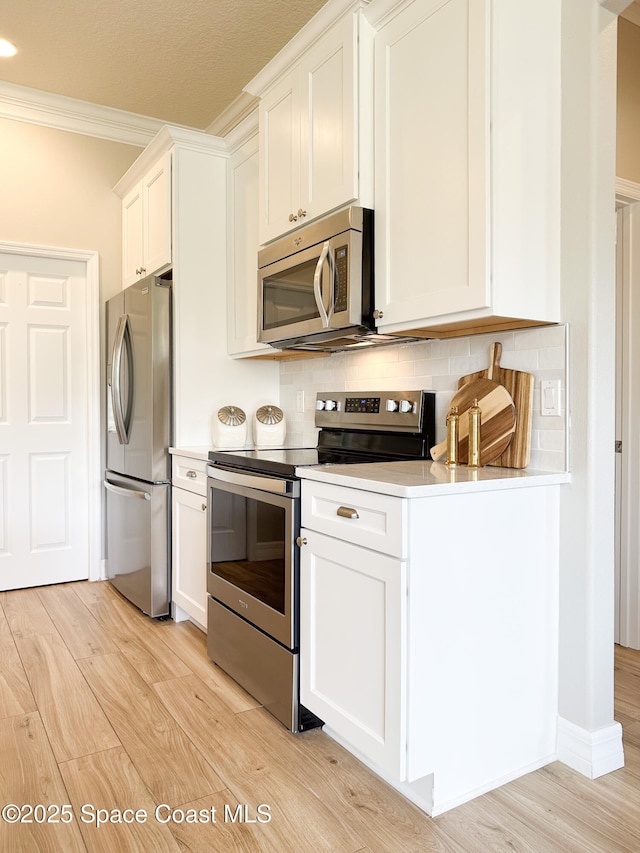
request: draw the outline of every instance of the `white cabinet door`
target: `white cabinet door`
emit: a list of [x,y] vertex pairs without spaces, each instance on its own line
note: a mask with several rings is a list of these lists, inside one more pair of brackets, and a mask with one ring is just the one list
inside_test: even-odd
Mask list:
[[297,211],[300,206],[299,198],[300,156],[300,115],[298,73],[297,69],[286,77],[261,100],[259,116],[260,132],[260,212],[259,235],[261,243],[265,243],[297,226]]
[[206,629],[206,601],[207,597],[206,582],[207,563],[206,556],[206,497],[180,488],[173,487],[172,492],[172,600],[201,627]]
[[313,219],[359,199],[359,146],[360,92],[358,35],[360,18],[350,13],[300,58],[299,64],[262,96],[260,104],[260,211],[259,240],[263,244]]
[[358,198],[358,122],[357,29],[355,16],[347,16],[335,31],[306,54],[300,66],[300,207],[304,222],[353,201]]
[[123,197],[122,210],[123,242],[123,287],[127,287],[142,277],[152,274],[169,265],[172,259],[171,220],[171,152],[167,151],[147,174]]
[[122,200],[122,217],[123,239],[122,247],[123,255],[123,288],[127,287],[140,278],[139,270],[143,263],[144,252],[143,243],[143,192],[141,181]]
[[258,134],[230,156],[228,172],[228,205],[228,330],[227,347],[229,355],[255,355],[263,353],[271,354],[275,352],[271,347],[257,342],[258,293],[256,268],[258,245],[258,183],[259,179],[258,148]]
[[379,328],[485,307],[490,304],[490,283],[488,269],[488,108],[487,13],[485,0],[415,0],[380,29],[375,40],[375,107],[376,147],[375,186],[376,236],[376,308],[384,313]]
[[329,728],[378,768],[398,781],[405,777],[406,563],[303,528],[300,535],[307,540],[300,548],[301,600],[300,637],[301,703],[324,720]]
[[143,230],[144,240],[144,264],[148,275],[170,264],[172,259],[171,248],[171,152],[167,152],[150,172],[143,178],[143,188],[145,217]]

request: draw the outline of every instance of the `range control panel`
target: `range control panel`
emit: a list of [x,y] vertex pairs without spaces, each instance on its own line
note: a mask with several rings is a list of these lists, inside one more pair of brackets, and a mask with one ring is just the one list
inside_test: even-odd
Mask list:
[[421,430],[425,410],[433,411],[435,404],[435,392],[431,391],[416,390],[412,391],[387,391],[378,393],[364,392],[317,392],[315,424],[318,427],[332,427],[346,429],[363,429],[409,431],[417,432]]

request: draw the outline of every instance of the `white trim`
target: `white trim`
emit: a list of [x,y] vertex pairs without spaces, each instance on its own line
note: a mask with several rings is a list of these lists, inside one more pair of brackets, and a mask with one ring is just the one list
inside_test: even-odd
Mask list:
[[256,106],[253,111],[237,124],[224,138],[225,144],[226,143],[230,156],[249,141],[257,136],[259,129],[258,109]]
[[14,255],[39,257],[82,262],[86,267],[86,316],[88,368],[87,375],[87,432],[89,487],[88,574],[89,580],[103,579],[101,558],[102,524],[101,508],[102,500],[102,474],[100,448],[100,388],[99,277],[99,254],[94,251],[76,250],[25,244],[17,244],[0,241],[0,252]]
[[276,81],[279,77],[297,64],[300,60],[300,56],[314,44],[345,15],[366,7],[371,0],[329,0],[254,78],[244,87],[243,91],[260,98]]
[[248,93],[243,91],[229,106],[222,111],[206,129],[206,132],[215,136],[225,137],[249,115],[258,109],[258,99]]
[[0,81],[0,118],[15,120],[141,147],[145,147],[159,131],[165,122],[154,118],[10,83]]
[[559,760],[588,778],[594,779],[625,766],[622,739],[622,726],[617,723],[592,732],[578,726],[559,716],[558,723],[557,746],[557,756]]
[[618,15],[625,11],[629,6],[633,5],[632,0],[600,0],[600,5],[604,8],[613,13]]
[[365,10],[364,15],[371,25],[377,30],[388,24],[394,18],[415,1],[413,0],[374,0],[370,6]]
[[616,176],[615,184],[616,200],[625,204],[632,204],[640,200],[640,183],[617,177]]
[[227,156],[228,150],[224,140],[201,131],[193,130],[170,125],[163,125],[148,145],[114,187],[115,194],[122,198],[131,190],[158,161],[160,157],[175,145],[179,145],[183,149],[207,153],[214,153]]

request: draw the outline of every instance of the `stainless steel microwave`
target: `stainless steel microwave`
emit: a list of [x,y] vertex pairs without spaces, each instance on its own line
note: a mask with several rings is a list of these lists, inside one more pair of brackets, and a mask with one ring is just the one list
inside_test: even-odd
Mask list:
[[369,342],[369,338],[376,335],[373,316],[374,280],[373,211],[362,207],[350,207],[304,227],[263,248],[258,255],[258,340],[282,349],[335,350]]

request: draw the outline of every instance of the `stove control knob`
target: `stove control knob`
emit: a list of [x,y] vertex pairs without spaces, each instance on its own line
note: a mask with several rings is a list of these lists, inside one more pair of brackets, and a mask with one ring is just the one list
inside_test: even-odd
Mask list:
[[386,412],[394,412],[398,411],[399,405],[397,401],[391,399],[387,399],[386,404]]
[[324,410],[325,406],[325,401],[318,399],[316,402],[316,411],[320,411]]
[[407,400],[401,400],[399,410],[403,413],[407,413],[413,411],[413,405],[411,401]]
[[336,409],[336,401],[328,399],[325,402],[325,410],[330,411],[332,411]]

